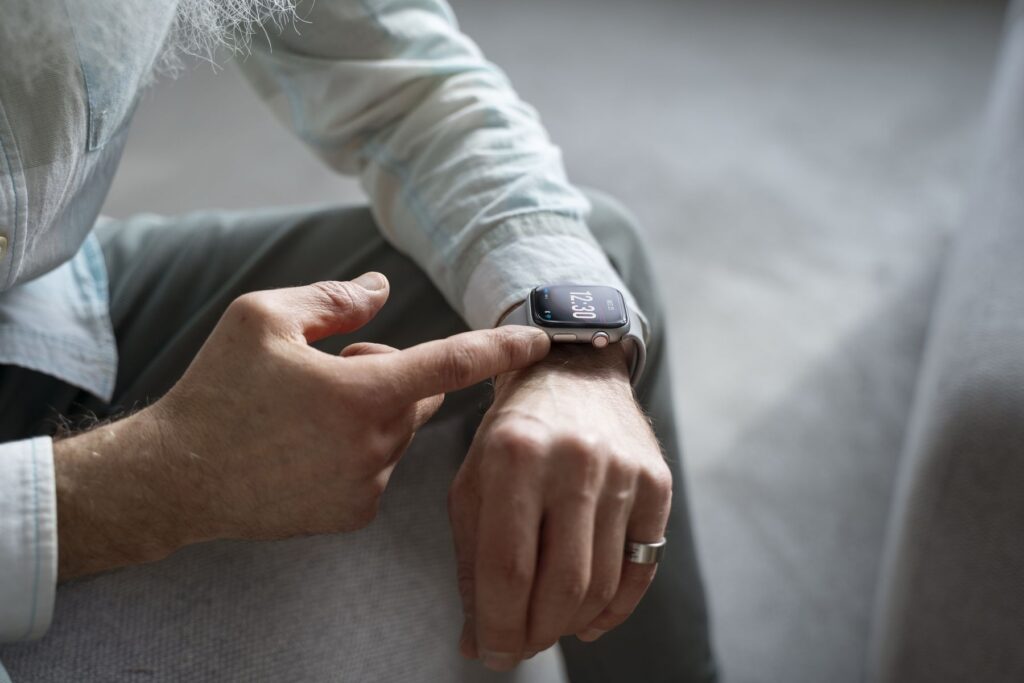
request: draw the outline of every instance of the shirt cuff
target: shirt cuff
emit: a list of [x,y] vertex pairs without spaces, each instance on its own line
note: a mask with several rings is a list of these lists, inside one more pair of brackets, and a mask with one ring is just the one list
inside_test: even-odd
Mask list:
[[481,253],[467,278],[462,303],[467,323],[474,329],[493,327],[512,306],[524,300],[532,289],[543,284],[596,284],[614,287],[622,292],[631,315],[639,322],[643,337],[647,342],[647,318],[603,251],[584,224],[580,221],[554,214],[541,214],[522,218],[510,219],[491,232],[476,247]]
[[13,642],[40,638],[51,623],[55,598],[57,575],[57,531],[56,498],[52,444],[51,438],[43,437],[22,441],[0,444],[0,642]]

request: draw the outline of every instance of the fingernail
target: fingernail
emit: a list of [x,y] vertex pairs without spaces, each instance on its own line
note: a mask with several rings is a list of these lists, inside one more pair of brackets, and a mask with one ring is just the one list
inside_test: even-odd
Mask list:
[[501,328],[505,330],[507,334],[514,336],[519,336],[528,339],[546,337],[547,333],[540,329],[517,324],[509,327]]
[[492,652],[483,650],[480,652],[484,666],[495,671],[503,672],[512,670],[520,660],[516,654]]
[[368,291],[376,291],[383,290],[387,285],[387,280],[382,274],[375,272],[367,272],[352,281]]
[[588,629],[577,635],[579,639],[585,642],[591,642],[596,640],[606,633],[606,630],[596,629]]

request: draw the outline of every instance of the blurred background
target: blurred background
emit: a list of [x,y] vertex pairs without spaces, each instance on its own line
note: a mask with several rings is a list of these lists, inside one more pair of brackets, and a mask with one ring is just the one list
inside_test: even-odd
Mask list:
[[[885,519],[946,235],[965,222],[961,212],[1000,31],[1003,2],[953,1],[597,0],[452,0],[463,27],[510,76],[522,95],[539,109],[576,182],[609,191],[629,205],[644,226],[670,315],[673,363],[697,541],[710,598],[716,647],[726,682],[847,682],[861,679]],[[105,212],[111,215],[363,200],[355,182],[333,175],[273,120],[226,57],[217,71],[204,63],[158,85],[144,100]]]

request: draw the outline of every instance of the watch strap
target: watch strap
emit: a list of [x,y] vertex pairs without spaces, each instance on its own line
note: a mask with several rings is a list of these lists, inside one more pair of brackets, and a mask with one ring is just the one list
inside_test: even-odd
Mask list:
[[499,322],[499,326],[512,324],[519,325],[533,326],[531,322],[528,318],[528,306],[525,299],[507,313],[505,317]]
[[631,320],[631,330],[622,339],[620,343],[628,344],[633,348],[632,355],[632,366],[630,372],[630,377],[631,383],[635,388],[641,379],[646,363],[646,345],[642,337],[632,331],[633,320]]
[[[633,330],[640,327],[639,320],[630,312],[630,330],[624,335],[619,343],[625,344],[631,347],[631,356],[630,379],[633,386],[637,385],[642,375],[646,361],[646,345],[641,335]],[[507,313],[505,317],[499,322],[499,326],[508,325],[522,325],[542,328],[529,319],[529,310],[528,301],[524,300]]]

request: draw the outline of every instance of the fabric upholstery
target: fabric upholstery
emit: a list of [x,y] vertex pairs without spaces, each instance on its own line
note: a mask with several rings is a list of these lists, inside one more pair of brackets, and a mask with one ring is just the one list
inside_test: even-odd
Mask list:
[[998,683],[1024,680],[1024,3],[1016,3],[1011,13],[982,142],[981,159],[965,221],[953,245],[934,319],[900,475],[886,551],[871,656],[872,678],[879,683]]

